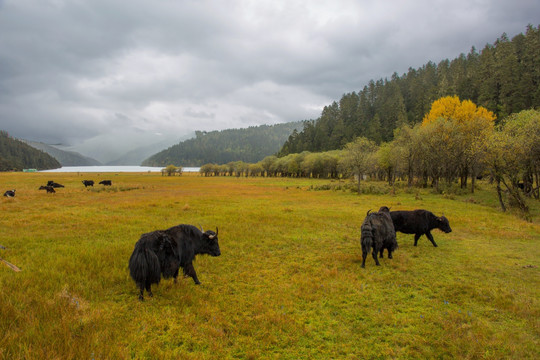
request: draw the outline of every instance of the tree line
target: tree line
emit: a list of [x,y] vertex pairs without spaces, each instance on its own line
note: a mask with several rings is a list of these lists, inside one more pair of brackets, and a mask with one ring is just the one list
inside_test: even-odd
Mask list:
[[469,54],[462,54],[451,61],[447,59],[436,64],[430,61],[419,69],[409,68],[408,72],[400,76],[396,73],[389,79],[372,80],[361,91],[344,94],[341,99],[325,107],[318,119],[304,121],[303,129],[292,133],[279,152],[278,157],[306,151],[316,152],[340,149],[359,136],[366,137],[378,144],[390,141],[395,137],[394,129],[399,128],[406,124],[413,126],[420,123],[434,101],[442,97],[455,95],[464,100],[468,100],[493,112],[497,119],[502,119],[511,114],[540,106],[540,28],[529,25],[524,34],[519,34],[510,40],[505,33],[492,45],[488,43],[479,54],[473,46]]
[[44,152],[36,149],[21,141],[10,136],[7,131],[0,130],[0,171],[19,171],[28,168],[33,168],[39,170],[52,169],[61,167],[61,165],[56,159]]
[[283,124],[254,126],[243,129],[232,129],[208,132],[204,131],[196,131],[195,138],[184,141],[158,153],[143,161],[142,166],[164,166],[172,164],[179,166],[199,166],[205,163],[211,162],[226,163],[232,161],[256,162],[268,155],[276,153],[294,130],[302,126],[302,122],[292,122]]
[[361,182],[366,179],[386,180],[391,187],[398,179],[409,186],[430,187],[439,192],[456,185],[474,193],[477,179],[484,177],[494,182],[501,208],[505,211],[508,205],[515,205],[526,213],[528,208],[524,197],[540,199],[540,110],[525,110],[497,121],[494,113],[467,100],[462,101],[456,96],[448,96],[435,101],[421,122],[413,126],[405,124],[395,130],[393,140],[379,144],[372,140],[361,136],[346,144],[342,149],[322,152],[304,151],[279,157],[271,154],[255,164],[237,161],[221,165],[208,163],[201,167],[200,173],[205,176],[264,176],[334,178],[356,178],[357,191],[361,193]]

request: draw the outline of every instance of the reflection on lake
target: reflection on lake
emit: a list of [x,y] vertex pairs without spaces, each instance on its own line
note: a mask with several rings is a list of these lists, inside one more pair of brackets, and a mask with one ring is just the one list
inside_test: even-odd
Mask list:
[[[158,167],[136,166],[67,166],[62,168],[47,170],[43,170],[39,172],[81,172],[85,173],[126,172],[161,172],[164,167]],[[200,167],[183,167],[183,172],[199,172]]]

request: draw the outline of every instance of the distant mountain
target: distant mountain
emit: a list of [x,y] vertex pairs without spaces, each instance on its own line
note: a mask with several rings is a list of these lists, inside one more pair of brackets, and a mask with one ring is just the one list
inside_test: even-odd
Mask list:
[[55,158],[43,151],[37,149],[20,140],[13,138],[5,131],[0,131],[0,171],[5,171],[29,169],[30,168],[40,170],[52,169],[61,167],[61,165]]
[[130,151],[126,153],[120,157],[112,161],[107,162],[106,165],[139,165],[146,159],[152,155],[167,148],[181,140],[187,139],[187,136],[182,139],[171,140],[169,141],[163,141],[149,145],[140,147]]
[[291,122],[282,124],[257,126],[241,129],[232,129],[208,132],[196,131],[196,137],[179,143],[150,157],[142,162],[142,166],[166,166],[171,164],[178,166],[199,166],[209,163],[225,164],[232,161],[241,161],[255,163],[270,155],[277,153],[293,131],[302,128],[303,122]]
[[62,166],[94,166],[103,165],[100,162],[92,158],[84,156],[76,152],[70,151],[61,150],[51,145],[45,144],[44,143],[25,140],[22,140],[32,147],[45,152],[52,156],[59,161]]

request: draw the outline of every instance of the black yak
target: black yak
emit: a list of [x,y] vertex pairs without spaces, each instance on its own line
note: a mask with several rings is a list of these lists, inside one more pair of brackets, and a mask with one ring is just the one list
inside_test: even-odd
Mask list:
[[14,189],[12,190],[7,190],[3,195],[3,196],[13,198],[11,197],[15,197],[15,192],[16,190]]
[[98,183],[101,184],[105,186],[110,186],[112,185],[112,181],[110,180],[103,180]]
[[65,186],[63,185],[62,185],[53,181],[48,181],[47,186],[52,186],[54,188],[62,188]]
[[372,250],[372,255],[377,266],[379,266],[378,254],[381,253],[381,258],[384,248],[388,249],[389,254],[389,258],[392,258],[392,253],[397,247],[396,234],[391,220],[387,214],[383,211],[371,213],[370,209],[361,227],[362,266],[363,269],[365,266],[365,261],[369,252]]
[[52,186],[40,186],[39,190],[46,190],[47,193],[54,193],[56,192]]
[[82,180],[82,184],[83,183],[85,187],[90,186],[92,186],[93,188],[94,182],[93,180]]
[[182,266],[184,275],[192,277],[196,285],[200,283],[193,265],[194,257],[199,254],[207,254],[213,256],[221,255],[218,240],[218,229],[214,232],[209,230],[205,232],[192,225],[181,224],[165,230],[159,230],[143,234],[136,244],[129,261],[130,274],[140,290],[139,300],[144,300],[143,293],[145,288],[152,297],[151,284],[159,284],[161,277],[168,278],[173,277],[176,283],[179,269]]
[[432,212],[422,209],[410,211],[391,211],[390,214],[395,230],[407,234],[415,234],[414,242],[414,246],[417,246],[418,239],[424,234],[426,235],[435,248],[437,246],[430,231],[436,228],[446,233],[450,233],[452,230],[450,227],[448,219],[445,216],[437,217]]
[[[383,245],[380,251],[380,258],[383,258],[383,254],[385,248],[388,252],[388,258],[392,259],[392,253],[398,246],[397,241],[397,237],[395,236],[393,237],[389,237],[384,239],[383,241]],[[386,206],[382,206],[379,210],[378,213],[383,215],[387,218],[385,222],[387,225],[391,223],[393,228],[393,224],[390,213],[390,209]],[[394,230],[394,235],[395,233],[395,228]]]

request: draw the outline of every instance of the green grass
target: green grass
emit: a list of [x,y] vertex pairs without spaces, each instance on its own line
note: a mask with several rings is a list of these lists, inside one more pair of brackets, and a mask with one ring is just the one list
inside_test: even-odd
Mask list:
[[[313,191],[330,183],[326,180],[307,179],[206,177],[190,174],[172,178],[150,173],[107,175],[114,182],[111,188],[83,188],[82,178],[100,180],[104,175],[2,173],[0,179],[1,191],[16,188],[17,197],[0,199],[2,238],[0,256],[23,269],[17,273],[0,263],[0,359],[278,359],[441,358],[532,359],[540,357],[540,203],[530,201],[533,222],[524,221],[517,213],[501,213],[489,184],[482,183],[477,194],[435,195],[428,190],[409,190],[399,186],[395,194],[381,194],[382,183],[367,183],[374,194],[359,195],[339,190]],[[135,283],[130,279],[127,264],[135,243],[142,233],[182,223],[200,224],[206,229],[218,227],[222,257],[198,257],[194,264],[203,285],[195,286],[191,279],[165,280],[153,288],[155,296],[139,303]],[[392,260],[384,258],[378,268],[370,257],[361,269],[360,226],[368,209],[377,210],[382,204],[397,209],[425,208],[448,217],[454,232],[447,234],[434,230],[437,249],[423,236],[414,248],[412,235],[398,234],[399,247]],[[51,195],[36,189],[51,179],[67,186]]]

